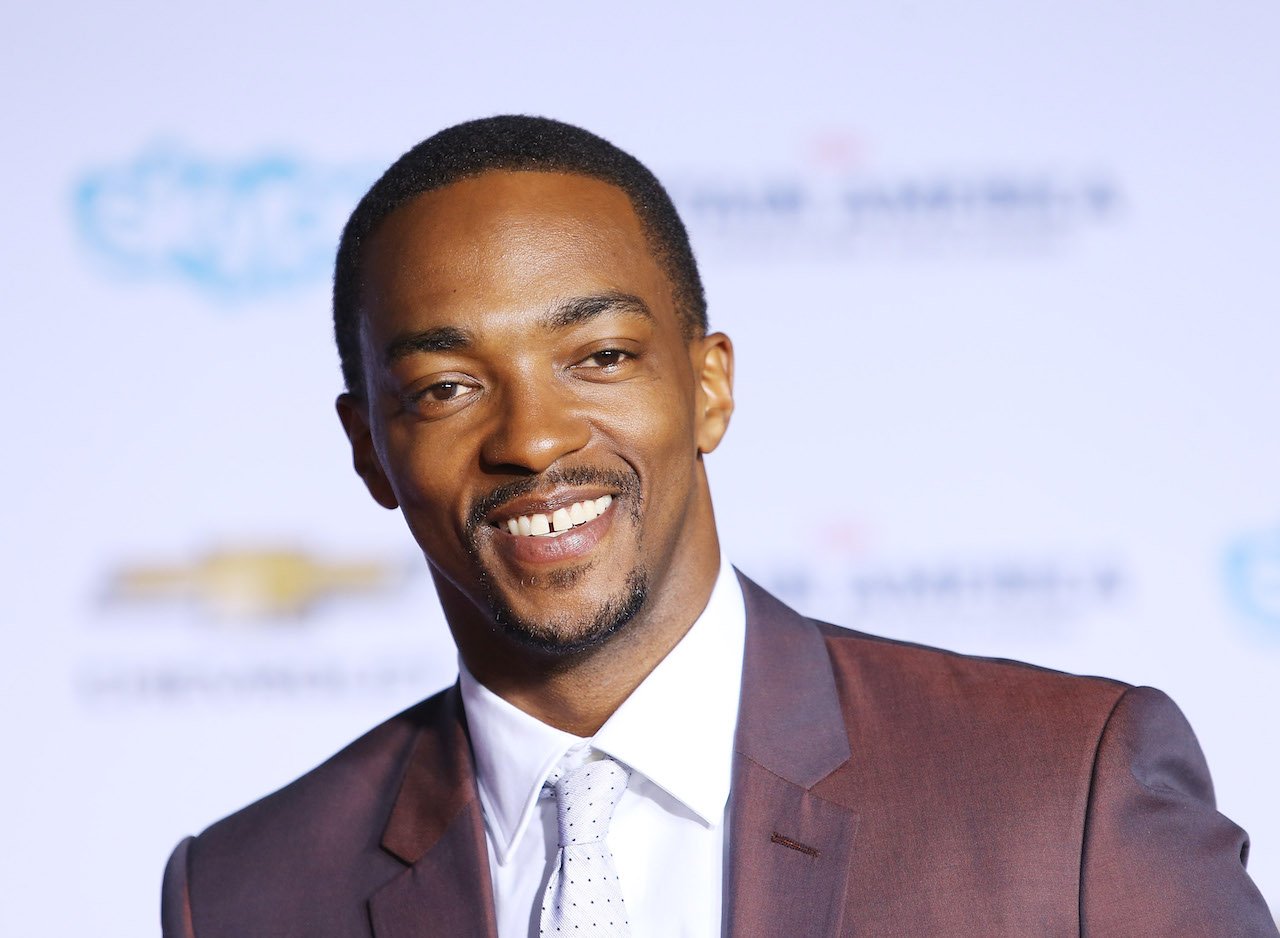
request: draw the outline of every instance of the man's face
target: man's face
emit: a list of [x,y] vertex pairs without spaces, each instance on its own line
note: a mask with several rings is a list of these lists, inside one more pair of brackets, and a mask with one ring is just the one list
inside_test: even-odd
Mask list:
[[420,196],[387,218],[365,248],[362,337],[367,403],[345,396],[338,402],[361,475],[380,504],[400,508],[431,566],[454,630],[496,622],[505,633],[537,647],[569,651],[594,644],[635,618],[695,618],[706,595],[688,586],[713,575],[719,555],[701,455],[718,445],[731,411],[731,347],[720,334],[687,342],[673,303],[670,281],[652,254],[626,194],[605,182],[576,175],[529,172],[490,172]]

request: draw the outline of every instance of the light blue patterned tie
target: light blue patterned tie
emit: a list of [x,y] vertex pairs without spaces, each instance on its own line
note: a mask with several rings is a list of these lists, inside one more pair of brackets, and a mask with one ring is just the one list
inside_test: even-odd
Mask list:
[[553,784],[557,805],[560,850],[544,895],[540,920],[540,934],[546,938],[562,935],[587,936],[594,938],[628,938],[631,934],[615,864],[605,840],[613,813],[627,786],[628,774],[616,761],[607,759],[583,765],[566,773]]

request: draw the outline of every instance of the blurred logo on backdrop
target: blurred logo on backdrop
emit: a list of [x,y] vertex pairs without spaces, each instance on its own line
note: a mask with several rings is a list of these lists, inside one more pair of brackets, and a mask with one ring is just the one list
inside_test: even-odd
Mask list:
[[[1119,184],[1107,173],[1080,169],[1007,165],[994,156],[978,167],[911,171],[868,165],[862,141],[836,133],[802,141],[792,166],[781,169],[692,169],[661,174],[689,228],[696,248],[732,260],[868,258],[963,253],[1013,256],[1044,251],[1081,232],[1111,222],[1124,205]],[[150,147],[128,162],[91,169],[74,187],[74,217],[82,241],[95,258],[115,271],[140,278],[178,280],[221,300],[245,300],[325,281],[331,274],[335,248],[346,217],[378,172],[369,164],[341,164],[281,153],[233,160],[171,145]]]
[[280,153],[229,161],[176,146],[153,146],[129,162],[88,170],[74,188],[74,218],[82,241],[95,257],[114,271],[139,278],[178,280],[220,299],[253,298],[328,278],[342,225],[374,175],[367,167],[338,166]]
[[1020,630],[1033,625],[1059,632],[1075,619],[1111,605],[1122,595],[1127,580],[1120,566],[1109,559],[1045,554],[1020,556],[985,556],[981,554],[856,563],[845,570],[775,563],[761,580],[785,601],[850,627],[894,630],[903,627],[929,634],[956,627],[984,627],[994,632],[1009,628]]
[[1121,203],[1117,186],[1107,178],[1010,170],[971,174],[943,173],[899,177],[887,174],[856,178],[779,176],[770,179],[725,177],[678,183],[674,196],[688,224],[695,245],[727,253],[821,260],[833,256],[922,256],[959,253],[1023,255],[1058,247],[1069,237],[1112,221]]
[[[98,618],[112,627],[86,635],[73,679],[77,695],[87,707],[101,704],[166,707],[172,704],[290,702],[306,699],[365,697],[406,702],[424,695],[452,678],[453,646],[442,630],[430,631],[431,605],[419,603],[411,587],[422,584],[421,565],[361,557],[329,558],[309,549],[269,546],[225,546],[175,561],[125,563],[108,573]],[[399,597],[414,606],[408,635],[392,626],[403,618],[390,603]],[[354,607],[363,625],[373,602],[381,601],[372,618],[384,627],[373,630],[349,628]]]
[[1094,169],[1050,165],[1022,166],[1002,161],[996,153],[979,165],[913,169],[873,165],[866,142],[854,134],[836,132],[814,135],[794,168],[768,172],[689,172],[665,179],[699,249],[718,249],[724,253],[777,258],[871,257],[970,254],[1016,256],[1058,247],[1068,238],[1112,222],[1124,208],[1121,187],[1111,174]]
[[1235,609],[1248,620],[1267,627],[1280,633],[1280,524],[1271,529],[1245,534],[1228,545],[1225,555],[1224,578],[1228,597]]
[[1024,549],[999,553],[972,551],[888,557],[867,551],[858,525],[833,523],[811,533],[813,542],[821,546],[814,556],[791,562],[784,553],[769,556],[758,573],[761,582],[785,601],[817,617],[850,627],[928,642],[951,641],[959,630],[966,636],[1015,634],[1060,639],[1089,616],[1112,607],[1125,595],[1129,579],[1123,564],[1105,552]]
[[217,549],[185,563],[126,565],[111,575],[107,592],[108,601],[135,603],[181,602],[193,606],[205,617],[224,622],[249,621],[299,621],[322,600],[340,596],[367,595],[391,590],[405,581],[407,570],[378,561],[360,560],[333,561],[316,557],[303,550],[271,548]]

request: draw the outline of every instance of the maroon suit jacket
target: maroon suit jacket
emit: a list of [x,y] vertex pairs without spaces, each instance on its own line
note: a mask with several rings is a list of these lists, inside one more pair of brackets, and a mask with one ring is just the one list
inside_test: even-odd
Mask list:
[[[1243,831],[1215,811],[1209,772],[1190,728],[1172,702],[1158,691],[884,640],[805,619],[744,578],[748,629],[732,794],[724,922],[731,936],[893,935],[898,936],[1276,936],[1276,927],[1243,867],[1249,845]],[[165,938],[214,938],[494,936],[495,923],[482,817],[460,697],[455,686],[391,719],[294,783],[179,844],[165,872],[162,915]]]

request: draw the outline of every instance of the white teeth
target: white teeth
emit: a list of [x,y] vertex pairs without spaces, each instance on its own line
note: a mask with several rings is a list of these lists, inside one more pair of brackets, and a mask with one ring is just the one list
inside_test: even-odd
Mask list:
[[606,495],[595,500],[588,499],[554,511],[550,517],[541,513],[509,519],[505,523],[506,530],[514,536],[553,536],[568,530],[575,526],[590,522],[605,512],[612,503],[612,495]]

